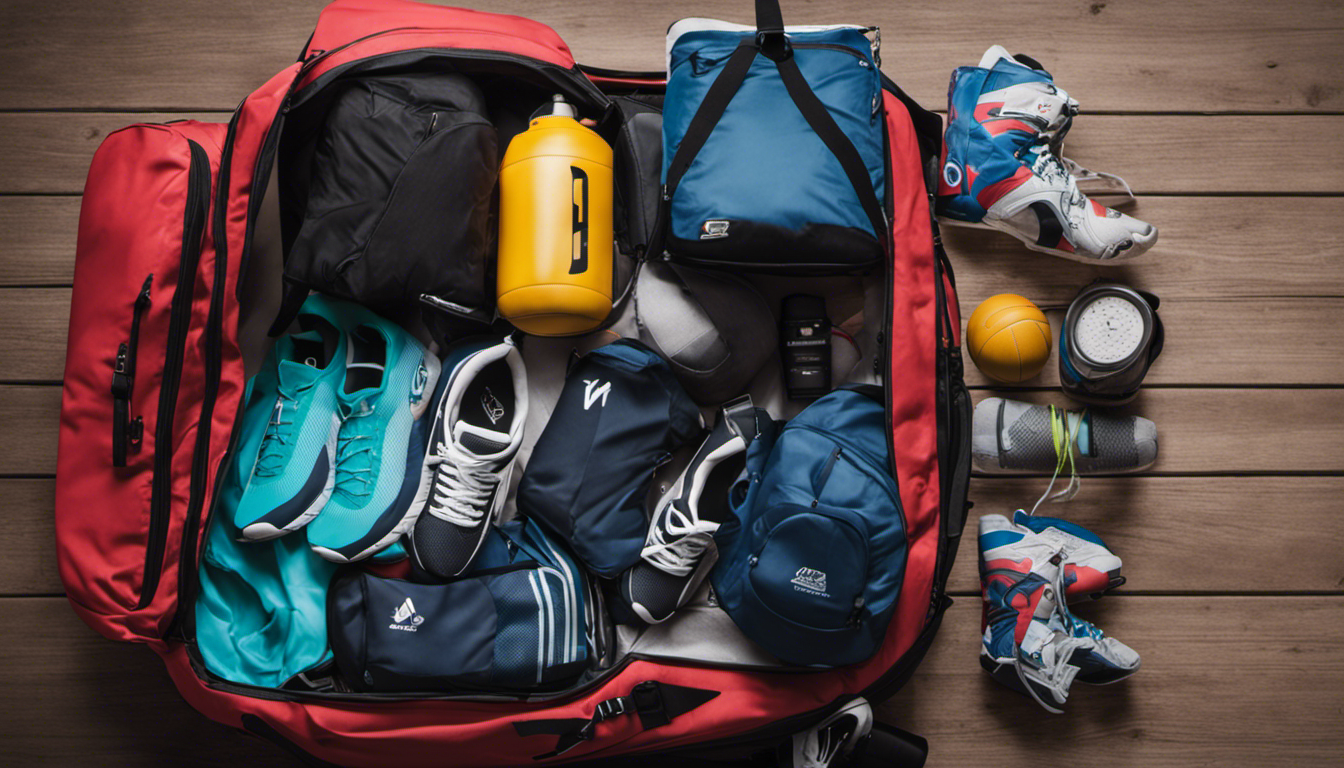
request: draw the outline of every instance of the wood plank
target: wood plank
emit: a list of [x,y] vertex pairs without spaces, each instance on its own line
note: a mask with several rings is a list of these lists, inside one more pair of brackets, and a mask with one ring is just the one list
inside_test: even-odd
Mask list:
[[[1159,433],[1159,455],[1151,471],[1170,473],[1344,472],[1344,430],[1339,429],[1338,415],[1344,407],[1344,389],[1164,389],[1150,388],[1142,390],[1131,404],[1107,411],[1118,415],[1141,415],[1154,421]],[[1011,393],[1005,396],[1026,401],[1079,407],[1057,391]],[[974,389],[972,399],[977,402],[997,393]]]
[[[1123,175],[1138,194],[1155,193],[1169,194],[1344,193],[1344,164],[1320,163],[1320,158],[1344,156],[1344,115],[1251,116],[1152,116],[1146,117],[1094,115],[1071,130],[1067,154],[1086,166]],[[7,152],[0,155],[0,193],[47,193],[76,194],[82,190],[92,154],[107,133],[134,122],[155,122],[181,117],[227,122],[229,113],[209,112],[182,114],[144,113],[32,113],[0,113],[0,135],[7,143]],[[1294,147],[1292,152],[1267,151],[1265,136],[1273,136],[1276,145]],[[1285,240],[1281,235],[1261,245],[1276,251]]]
[[[1344,335],[1320,333],[1322,319],[1344,312],[1344,298],[1264,298],[1253,300],[1186,300],[1163,303],[1160,313],[1167,331],[1166,348],[1146,379],[1147,384],[1259,385],[1276,384],[1344,385]],[[0,359],[8,361],[0,370],[0,381],[59,381],[64,371],[70,288],[0,288]],[[1056,349],[1041,375],[1027,386],[1058,386],[1057,349],[1062,310],[1047,313],[1052,322]],[[1073,292],[1048,295],[1033,294],[1013,277],[1001,280],[994,290],[1023,292],[1043,305],[1066,304]],[[966,379],[971,386],[996,386],[968,361]],[[968,318],[978,298],[962,292],[962,318]],[[1144,280],[1139,287],[1154,285]]]
[[54,474],[56,466],[56,453],[61,393],[61,388],[56,386],[20,386],[0,385],[0,413],[6,414],[5,439],[0,441],[0,475]]
[[72,290],[65,288],[0,288],[0,360],[6,361],[0,372],[0,380],[15,381],[59,381],[63,375]]
[[1344,730],[1344,624],[1338,620],[1343,598],[1228,597],[1224,598],[1131,597],[1105,600],[1077,611],[1140,652],[1143,667],[1129,680],[1107,687],[1073,686],[1065,717],[1047,716],[1034,702],[995,683],[977,665],[980,611],[979,600],[961,599],[947,613],[936,644],[906,689],[878,710],[880,718],[927,737],[932,745],[928,766],[1037,766],[1047,754],[1050,763],[1173,768],[1196,765],[1277,766],[1340,765]]
[[0,285],[25,285],[70,284],[72,277],[80,203],[79,197],[16,197],[0,197],[0,271]]
[[55,481],[48,479],[0,479],[0,520],[4,521],[6,535],[0,538],[0,595],[39,594],[59,594],[65,592],[59,577],[54,550],[54,501]]
[[[1340,110],[1344,101],[1337,74],[1344,66],[1344,11],[1330,0],[1312,0],[1287,7],[1271,3],[1165,3],[1158,0],[1064,4],[1043,0],[994,5],[958,0],[927,6],[847,0],[818,4],[784,1],[784,18],[791,23],[867,22],[881,27],[885,70],[923,103],[942,106],[949,73],[955,66],[976,64],[988,43],[998,40],[1040,59],[1088,111],[1257,111]],[[7,75],[0,91],[0,109],[169,107],[231,109],[244,94],[293,61],[315,22],[323,0],[283,3],[248,0],[225,4],[201,0],[146,0],[124,8],[116,4],[79,4],[55,7],[39,0],[19,0],[0,9],[0,71]],[[581,62],[612,68],[662,69],[666,25],[683,16],[711,16],[751,23],[751,5],[692,0],[633,13],[628,1],[479,0],[471,5],[483,10],[526,15],[555,27]],[[53,61],[80,62],[77,77],[66,67],[48,66]],[[1021,19],[1050,19],[1048,24],[1022,24]],[[948,35],[950,18],[956,20],[956,35]]]
[[184,702],[157,657],[147,648],[105,640],[80,622],[63,598],[11,598],[0,600],[0,640],[9,651],[0,661],[11,694],[0,698],[0,735],[6,765],[19,766],[147,766],[246,766],[295,768],[301,764],[275,746],[205,718]]
[[141,122],[164,122],[169,120],[191,118],[227,123],[230,112],[192,113],[149,113],[20,113],[0,114],[0,137],[6,149],[0,156],[0,193],[78,194],[82,192],[93,153],[109,133],[131,124]]
[[[1083,478],[1079,493],[1070,503],[1042,503],[1037,515],[1065,518],[1099,534],[1124,561],[1125,592],[1207,592],[1344,591],[1344,515],[1340,515],[1340,500],[1344,495],[1344,477],[1237,477],[1201,478],[1131,477],[1127,478]],[[1014,508],[1029,508],[1047,487],[1047,479],[974,477],[969,496],[977,504],[967,524],[949,588],[963,594],[978,594],[976,532],[980,514],[1011,515]]]
[[[1109,633],[1131,643],[1143,657],[1143,668],[1130,680],[1108,687],[1075,686],[1066,718],[1047,718],[1033,702],[994,683],[976,664],[980,608],[974,599],[959,600],[947,613],[937,642],[909,686],[878,710],[879,718],[930,738],[930,766],[1033,765],[1046,753],[1056,762],[1160,768],[1192,765],[1321,766],[1338,764],[1344,724],[1337,715],[1344,703],[1344,625],[1337,621],[1344,599],[1338,597],[1110,598],[1084,610]],[[0,600],[0,641],[9,652],[0,656],[0,670],[15,691],[42,691],[42,696],[0,698],[0,738],[15,765],[86,765],[90,754],[105,766],[198,765],[294,765],[282,751],[205,720],[178,697],[157,659],[148,650],[102,640],[81,624],[61,598],[10,599]]]
[[[1344,218],[1344,198],[1184,197],[1158,196],[1145,198],[1128,211],[1162,227],[1159,242],[1150,252],[1128,266],[1102,267],[1046,257],[1028,250],[1012,238],[996,232],[945,226],[942,235],[955,264],[959,290],[964,298],[983,297],[999,290],[1007,274],[1026,296],[1070,297],[1077,288],[1101,276],[1159,288],[1163,299],[1271,296],[1344,295],[1344,242],[1337,235],[1337,223]],[[80,201],[78,197],[10,197],[0,197],[0,241],[5,251],[0,263],[0,285],[68,285],[72,278],[75,237]],[[1285,232],[1292,232],[1291,248],[1278,246]]]
[[1160,227],[1158,243],[1147,253],[1133,261],[1116,266],[1085,264],[1029,251],[1015,239],[999,232],[944,225],[941,232],[953,262],[963,307],[968,312],[984,297],[1004,291],[1007,282],[1015,292],[1047,302],[1066,302],[1082,287],[1100,276],[1154,289],[1164,301],[1239,297],[1344,295],[1344,242],[1339,235],[1339,222],[1344,219],[1344,198],[1184,197],[1146,197],[1125,211]]
[[[1318,384],[1333,385],[1344,383],[1344,337],[1321,332],[1323,320],[1344,311],[1344,299],[1300,298],[1260,298],[1215,300],[1189,299],[1162,303],[1159,312],[1165,331],[1164,350],[1145,378],[1145,385],[1173,384],[1230,385]],[[1062,307],[1045,312],[1052,325],[1052,354],[1041,374],[1021,385],[1057,387],[1059,383],[1058,349],[1064,310],[1074,293],[1046,297],[1028,294],[1042,306]],[[969,358],[969,348],[963,348],[967,360],[965,378],[968,386],[1002,386],[982,374]],[[962,317],[968,319],[982,297],[966,297],[961,303]],[[994,290],[1016,292],[1016,279],[1007,276]],[[1144,279],[1136,287],[1157,286]]]
[[[1149,388],[1142,391],[1134,402],[1113,412],[1141,414],[1157,422],[1162,447],[1153,471],[1161,473],[1344,473],[1344,430],[1339,430],[1337,414],[1344,410],[1344,389],[1211,389]],[[54,473],[61,388],[54,386],[0,385],[0,413],[6,413],[8,434],[25,436],[23,440],[0,441],[0,475]],[[1023,392],[1010,395],[1023,400],[1067,404],[1067,398],[1056,392]],[[982,389],[971,392],[976,402],[994,393]],[[1273,435],[1292,435],[1292,440],[1266,439]]]
[[[1128,582],[1123,591],[1152,593],[1344,591],[1344,515],[1339,514],[1339,499],[1344,496],[1344,477],[1273,477],[1239,478],[1134,477],[1130,478],[1085,478],[1080,493],[1071,504],[1044,504],[1038,514],[1066,518],[1098,533],[1124,560]],[[0,480],[0,520],[5,520],[7,533],[0,541],[0,595],[63,593],[52,551],[54,480]],[[978,594],[975,535],[979,514],[1010,514],[1015,507],[1030,506],[1047,485],[1044,479],[973,478],[970,496],[976,503],[949,587],[955,594]],[[1201,543],[1197,548],[1189,545],[1194,535]]]

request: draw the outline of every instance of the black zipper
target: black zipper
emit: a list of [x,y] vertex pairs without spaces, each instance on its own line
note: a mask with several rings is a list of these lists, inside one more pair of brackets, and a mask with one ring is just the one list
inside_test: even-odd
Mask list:
[[141,610],[152,602],[161,578],[171,504],[171,482],[173,425],[195,285],[210,194],[209,156],[197,142],[188,139],[190,159],[182,244],[177,283],[171,303],[170,322],[155,429],[154,468],[151,493],[149,531],[140,600],[134,610]]
[[867,56],[858,50],[850,46],[834,43],[793,43],[791,47],[795,49],[812,49],[831,50],[843,52],[851,55],[866,63],[869,68],[873,67],[872,63]]
[[[227,279],[227,198],[233,142],[241,104],[229,124],[220,159],[216,190],[217,203],[212,227],[212,238],[214,249],[214,272],[204,340],[205,388],[199,419],[190,479],[188,505],[179,555],[178,586],[178,602],[168,633],[175,633],[184,612],[182,607],[192,600],[195,577],[198,533],[209,461],[209,447],[222,364],[222,322],[224,290]],[[237,423],[230,436],[230,447],[237,434]],[[216,483],[220,475],[216,472]]]
[[139,452],[143,434],[143,418],[139,416],[130,417],[130,403],[133,394],[139,331],[144,312],[151,304],[150,291],[154,275],[150,273],[146,278],[133,304],[132,321],[128,341],[119,344],[115,360],[111,388],[113,400],[113,431],[112,462],[114,467],[126,467],[127,454]]

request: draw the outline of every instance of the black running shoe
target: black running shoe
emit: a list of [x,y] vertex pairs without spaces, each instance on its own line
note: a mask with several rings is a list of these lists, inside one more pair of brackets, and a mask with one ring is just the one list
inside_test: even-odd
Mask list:
[[642,559],[624,573],[620,581],[622,597],[643,621],[654,624],[665,621],[694,594],[717,560],[718,554],[713,535],[730,514],[729,491],[744,469],[747,446],[756,435],[756,414],[749,397],[742,397],[722,407],[715,426],[670,490],[658,502],[641,555]]

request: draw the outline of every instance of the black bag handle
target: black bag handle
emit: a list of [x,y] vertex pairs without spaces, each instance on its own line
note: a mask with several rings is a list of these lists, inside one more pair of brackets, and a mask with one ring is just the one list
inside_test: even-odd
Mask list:
[[734,51],[709,89],[692,119],[669,165],[663,192],[663,203],[669,204],[681,180],[706,142],[744,81],[758,52],[774,62],[791,99],[810,126],[840,164],[855,191],[879,242],[886,243],[887,221],[862,159],[857,150],[807,83],[793,58],[793,51],[786,35],[778,0],[755,0],[757,32],[754,40],[744,40]]

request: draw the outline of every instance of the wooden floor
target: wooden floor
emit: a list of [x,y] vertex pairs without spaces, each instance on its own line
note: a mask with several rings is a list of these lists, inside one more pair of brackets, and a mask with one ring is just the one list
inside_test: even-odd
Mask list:
[[[1256,0],[1053,0],[906,2],[785,0],[785,18],[796,23],[859,21],[882,26],[884,70],[923,104],[942,110],[950,68],[973,63],[991,42],[1036,55],[1083,105],[1067,147],[1084,165],[1125,175],[1142,198],[1136,214],[1162,228],[1158,246],[1133,266],[1102,270],[1029,253],[1003,235],[948,232],[965,316],[985,296],[1008,289],[1056,305],[1102,272],[1160,294],[1168,346],[1131,411],[1155,419],[1162,437],[1159,461],[1142,477],[1087,480],[1075,502],[1051,510],[1097,530],[1122,554],[1130,581],[1121,593],[1080,611],[1143,654],[1143,668],[1132,680],[1106,688],[1077,687],[1067,716],[1051,716],[992,682],[976,665],[979,610],[972,543],[962,553],[952,585],[957,598],[934,649],[910,686],[881,709],[882,718],[930,737],[935,766],[1344,766],[1344,297],[1344,5],[1335,0],[1283,4]],[[67,608],[55,567],[51,523],[58,407],[77,216],[88,158],[108,131],[131,122],[197,116],[222,121],[244,95],[295,58],[322,3],[279,0],[139,0],[127,3],[0,1],[0,600],[0,766],[295,766],[278,750],[206,720],[181,701],[152,653],[97,638]],[[479,0],[484,9],[524,14],[556,27],[582,62],[617,68],[660,68],[663,30],[677,17],[703,15],[750,21],[749,3],[702,0]],[[977,513],[1006,512],[1036,497],[1041,481],[976,478],[971,489]],[[1062,404],[1052,364],[1029,398]],[[986,381],[971,371],[976,398],[987,396]]]

